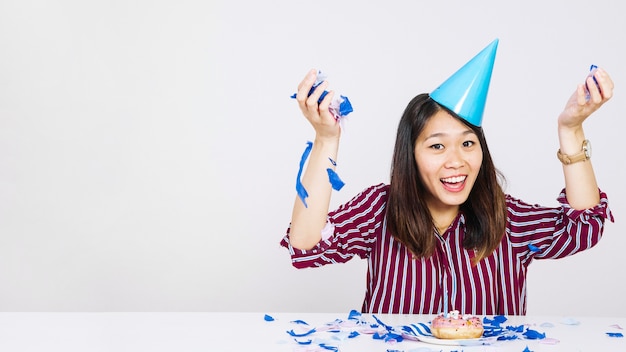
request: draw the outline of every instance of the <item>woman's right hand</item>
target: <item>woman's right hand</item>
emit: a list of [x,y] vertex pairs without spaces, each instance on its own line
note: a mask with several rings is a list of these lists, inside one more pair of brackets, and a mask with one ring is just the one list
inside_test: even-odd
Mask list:
[[319,98],[329,85],[326,80],[317,86],[310,96],[307,95],[316,81],[318,71],[312,68],[300,83],[297,90],[296,99],[303,114],[311,124],[316,132],[316,139],[321,139],[326,140],[330,139],[334,140],[339,139],[341,130],[340,125],[334,115],[330,112],[329,107],[334,96],[334,91],[329,91],[321,102],[318,103]]

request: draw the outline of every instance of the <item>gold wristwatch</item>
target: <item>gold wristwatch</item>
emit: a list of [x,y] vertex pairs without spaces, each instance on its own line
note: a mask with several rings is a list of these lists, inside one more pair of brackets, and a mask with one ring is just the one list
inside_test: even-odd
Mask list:
[[567,165],[583,161],[589,160],[591,157],[591,145],[590,141],[586,139],[582,144],[582,148],[580,152],[572,155],[566,155],[561,153],[560,148],[557,152],[557,157],[563,164]]

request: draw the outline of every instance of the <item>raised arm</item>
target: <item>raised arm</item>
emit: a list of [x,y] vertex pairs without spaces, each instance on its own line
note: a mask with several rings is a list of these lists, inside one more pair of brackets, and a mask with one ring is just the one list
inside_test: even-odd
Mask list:
[[[593,70],[588,76],[585,83],[579,85],[568,101],[563,111],[558,117],[558,131],[560,151],[563,155],[573,156],[581,152],[585,136],[582,124],[589,116],[612,97],[614,84],[606,71],[601,68]],[[575,209],[586,209],[598,204],[599,200],[598,188],[591,160],[586,160],[569,164],[563,163],[563,169],[567,198],[570,205]]]
[[328,86],[328,82],[321,83],[310,96],[307,96],[316,79],[317,70],[312,69],[305,77],[298,87],[296,99],[303,114],[315,130],[315,138],[305,171],[302,176],[301,181],[308,193],[307,208],[300,199],[296,197],[292,214],[290,233],[290,242],[293,247],[301,249],[309,249],[315,246],[321,239],[321,232],[326,223],[332,191],[327,172],[328,168],[334,168],[332,161],[337,160],[341,129],[333,114],[328,110],[334,94],[331,90],[318,105],[319,97]]

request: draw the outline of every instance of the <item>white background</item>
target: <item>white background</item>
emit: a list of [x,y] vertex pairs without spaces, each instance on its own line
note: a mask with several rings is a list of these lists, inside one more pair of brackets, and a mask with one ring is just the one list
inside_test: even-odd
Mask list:
[[295,179],[300,156],[313,131],[289,97],[310,67],[325,71],[334,90],[349,97],[354,107],[341,143],[338,172],[347,185],[333,196],[333,208],[371,184],[387,182],[396,126],[406,104],[416,93],[429,92],[497,37],[500,41],[483,124],[495,162],[508,178],[507,192],[530,203],[553,205],[563,185],[561,166],[557,159],[556,117],[577,84],[584,79],[591,63],[606,68],[616,83],[615,97],[585,124],[600,187],[607,192],[617,222],[607,224],[604,238],[594,249],[563,260],[533,262],[529,271],[528,314],[593,315],[626,315],[624,275],[626,241],[622,221],[626,218],[624,178],[625,44],[626,27],[618,1],[294,1],[162,1],[1,0],[0,5],[0,311],[312,311],[339,312],[360,308],[365,286],[365,262],[361,260],[315,269],[297,270],[291,267],[288,252],[278,245],[288,225],[295,196]]

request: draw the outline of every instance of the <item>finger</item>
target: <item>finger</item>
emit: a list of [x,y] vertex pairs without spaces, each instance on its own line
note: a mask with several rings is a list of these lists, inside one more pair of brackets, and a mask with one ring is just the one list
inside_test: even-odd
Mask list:
[[594,76],[588,76],[586,80],[586,84],[587,90],[589,94],[589,101],[598,104],[602,102],[602,92],[599,86],[599,84],[595,78],[595,74]]
[[331,116],[329,108],[332,101],[334,97],[334,91],[329,91],[319,105],[319,110],[321,114],[327,113]]
[[586,88],[586,84],[579,84],[577,87],[576,94],[577,104],[580,106],[584,106],[587,102],[587,94],[588,90]]
[[307,100],[308,94],[312,87],[315,82],[317,74],[317,70],[311,69],[306,75],[303,79],[298,86],[297,94],[296,95],[296,99],[301,105]]
[[307,99],[305,104],[309,107],[313,107],[318,108],[320,98],[328,86],[330,84],[326,81],[324,81],[316,87],[315,88],[314,90]]
[[595,72],[594,77],[600,88],[601,95],[606,100],[610,99],[613,95],[614,84],[612,80],[606,71],[600,68]]

